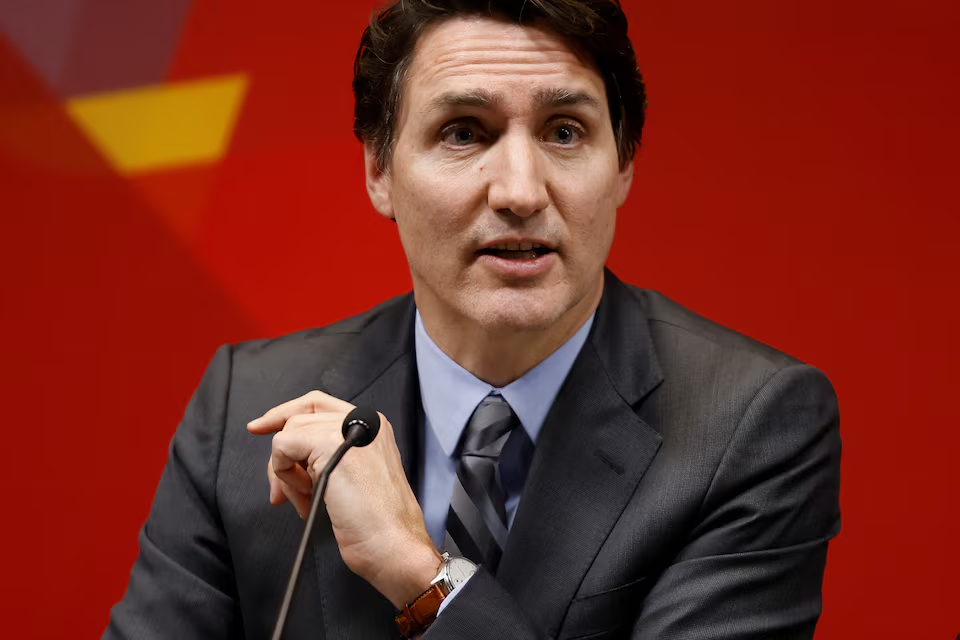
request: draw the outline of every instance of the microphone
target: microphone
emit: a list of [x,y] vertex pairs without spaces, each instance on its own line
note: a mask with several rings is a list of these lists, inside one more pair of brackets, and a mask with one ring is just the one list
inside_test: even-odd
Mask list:
[[353,441],[351,446],[362,447],[366,446],[372,442],[378,434],[380,426],[379,414],[375,410],[364,407],[357,407],[348,414],[344,420],[342,428],[342,432],[345,442]]
[[272,636],[272,640],[280,640],[295,591],[304,558],[319,508],[322,503],[329,476],[349,449],[353,447],[364,447],[371,443],[378,434],[380,426],[379,414],[375,410],[364,407],[357,407],[350,412],[343,421],[342,430],[344,441],[331,457],[314,485],[311,502],[304,530]]

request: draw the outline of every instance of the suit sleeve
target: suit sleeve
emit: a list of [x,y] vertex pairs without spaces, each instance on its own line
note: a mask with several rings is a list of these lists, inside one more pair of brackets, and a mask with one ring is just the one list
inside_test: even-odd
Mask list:
[[[821,588],[829,540],[839,532],[839,469],[840,457],[839,418],[835,392],[826,377],[811,366],[795,365],[778,371],[758,391],[741,418],[705,495],[694,528],[684,534],[687,542],[676,557],[668,561],[626,627],[618,626],[590,638],[631,637],[636,640],[777,639],[811,639],[821,610]],[[423,637],[428,640],[463,637],[538,638],[546,636],[532,626],[499,582],[481,569]]]
[[780,370],[760,389],[745,412],[729,444],[701,507],[700,517],[683,550],[657,580],[645,600],[634,628],[634,637],[645,639],[759,638],[811,639],[821,610],[821,588],[829,540],[840,531],[839,497],[840,443],[838,406],[832,386],[821,372],[802,364]]
[[103,636],[104,640],[164,639],[193,640],[243,637],[235,589],[235,582],[225,536],[217,511],[216,478],[222,444],[231,369],[232,348],[226,345],[217,351],[189,405],[171,443],[168,461],[162,474],[149,517],[139,535],[140,553],[134,565],[124,598],[112,609],[109,624]]

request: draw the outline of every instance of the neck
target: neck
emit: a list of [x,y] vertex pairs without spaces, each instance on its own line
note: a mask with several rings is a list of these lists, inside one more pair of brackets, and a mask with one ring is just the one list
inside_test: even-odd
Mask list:
[[597,309],[603,289],[602,284],[565,313],[548,328],[524,329],[482,327],[462,317],[450,317],[419,307],[424,326],[429,336],[445,354],[470,373],[495,387],[501,388],[516,380],[548,357],[574,335]]

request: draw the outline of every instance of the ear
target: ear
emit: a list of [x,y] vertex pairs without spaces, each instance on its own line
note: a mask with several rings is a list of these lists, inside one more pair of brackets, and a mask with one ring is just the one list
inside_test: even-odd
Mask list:
[[364,144],[364,161],[367,192],[373,206],[381,215],[389,219],[395,219],[392,200],[392,187],[390,175],[378,166],[377,157],[375,152],[370,144]]
[[634,164],[632,159],[621,169],[617,179],[617,185],[616,204],[617,208],[621,207],[624,203],[629,193],[634,174]]

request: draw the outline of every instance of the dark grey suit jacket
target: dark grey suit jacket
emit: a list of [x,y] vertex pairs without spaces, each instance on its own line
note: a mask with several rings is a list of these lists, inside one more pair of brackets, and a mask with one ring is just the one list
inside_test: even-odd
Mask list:
[[[426,638],[674,638],[811,638],[821,607],[821,584],[829,540],[839,531],[838,493],[840,446],[837,405],[831,385],[820,372],[783,354],[697,316],[660,295],[623,285],[610,272],[590,335],[546,419],[497,577],[481,569],[426,633]],[[248,435],[244,424],[276,405],[317,389],[358,404],[376,407],[391,420],[411,486],[417,487],[422,447],[422,419],[413,342],[414,303],[409,295],[325,328],[218,350],[175,435],[124,599],[115,606],[104,639],[268,638],[303,526],[291,506],[270,507],[266,474],[271,439]],[[343,564],[328,522],[319,522],[287,627],[287,638],[396,638],[391,604]]]

